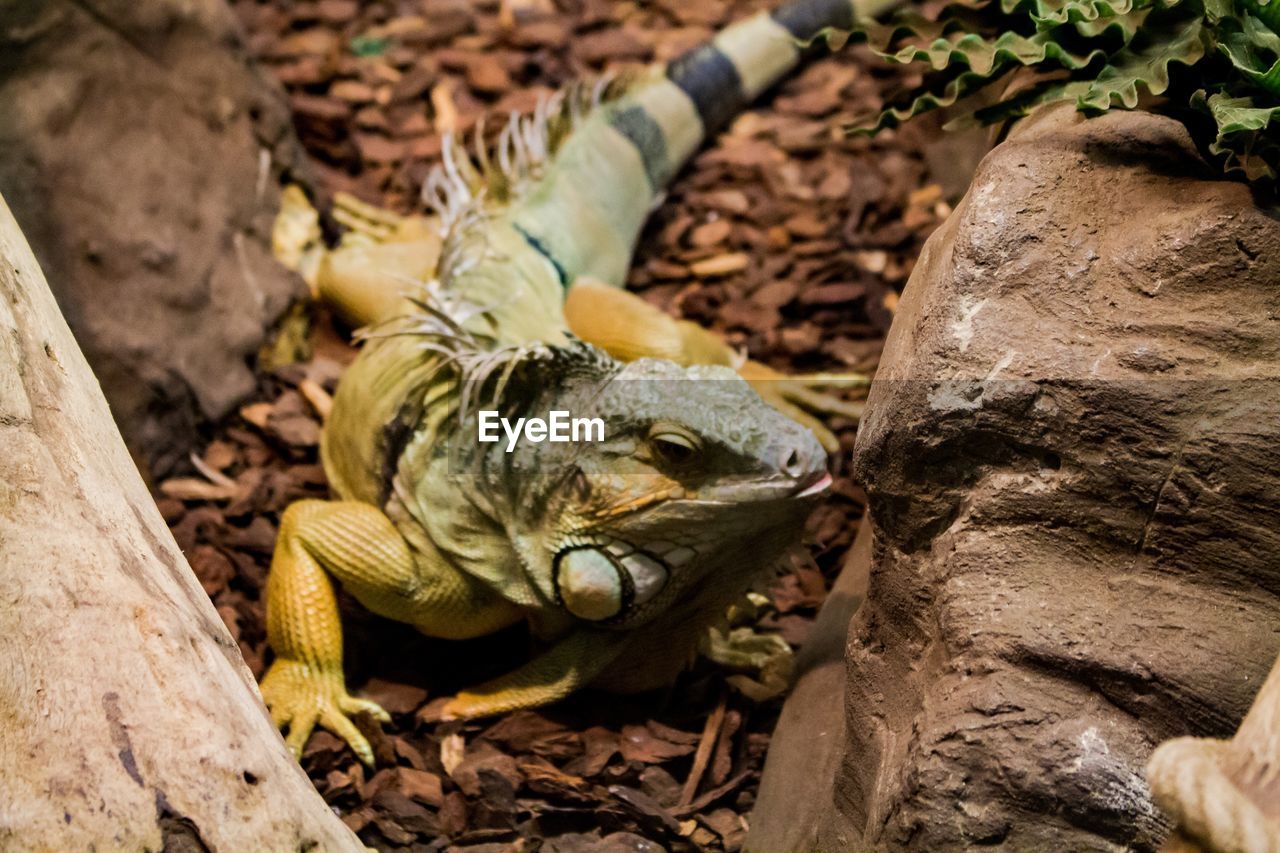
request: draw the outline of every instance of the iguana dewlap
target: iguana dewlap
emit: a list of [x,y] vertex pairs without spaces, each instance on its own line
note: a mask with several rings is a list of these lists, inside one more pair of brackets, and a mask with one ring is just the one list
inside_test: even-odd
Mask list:
[[[322,459],[336,500],[296,502],[285,511],[267,585],[268,639],[276,657],[260,689],[297,753],[317,722],[346,739],[367,763],[373,755],[348,716],[363,710],[386,720],[381,707],[347,694],[342,667],[342,636],[332,578],[370,610],[442,638],[478,637],[523,620],[548,648],[516,672],[458,695],[445,710],[452,717],[475,717],[552,702],[587,684],[637,691],[665,683],[686,664],[700,632],[798,540],[812,499],[828,485],[825,451],[806,424],[817,424],[796,405],[836,412],[840,404],[736,356],[718,337],[666,315],[620,289],[637,236],[660,190],[709,133],[798,62],[802,43],[829,27],[849,28],[855,5],[847,0],[803,0],[727,28],[709,43],[607,97],[580,90],[557,97],[530,119],[512,121],[491,158],[468,159],[452,142],[427,186],[443,239],[412,219],[378,244],[324,254],[315,273],[321,291],[349,315],[374,324],[359,355],[340,383],[322,443]],[[559,410],[604,421],[604,440],[578,443],[480,443],[477,417],[484,408],[515,418]]]

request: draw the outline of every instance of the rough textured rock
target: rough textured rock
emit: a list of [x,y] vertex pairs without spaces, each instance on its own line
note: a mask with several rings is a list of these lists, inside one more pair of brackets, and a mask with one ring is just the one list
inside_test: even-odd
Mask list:
[[1280,318],[1280,224],[1256,208],[1245,186],[1212,178],[1178,123],[1145,113],[1119,113],[1087,121],[1065,108],[1039,113],[985,159],[964,202],[930,240],[901,302],[857,443],[857,470],[869,493],[875,543],[869,598],[849,633],[844,755],[820,823],[819,848],[954,849],[979,844],[1014,849],[1152,849],[1169,830],[1144,783],[1143,767],[1158,742],[1177,735],[1229,736],[1242,717],[1280,648]]
[[845,740],[845,717],[840,699],[846,690],[845,640],[850,620],[865,598],[870,571],[872,534],[867,517],[863,518],[853,545],[806,642],[797,655],[794,682],[771,741],[758,798],[750,820],[749,849],[757,851],[812,851],[821,827],[820,819],[829,805],[831,792]]
[[92,364],[128,441],[163,468],[184,451],[199,420],[223,414],[254,386],[246,361],[259,347],[268,328],[301,286],[272,261],[268,242],[280,174],[299,163],[287,107],[277,88],[254,70],[237,35],[234,19],[221,0],[157,0],[141,4],[114,0],[0,3],[0,184],[56,292],[59,303]]

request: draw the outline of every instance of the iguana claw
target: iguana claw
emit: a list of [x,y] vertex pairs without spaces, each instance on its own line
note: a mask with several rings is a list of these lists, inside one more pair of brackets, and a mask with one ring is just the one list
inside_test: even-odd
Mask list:
[[332,214],[335,220],[348,229],[348,233],[343,237],[350,244],[353,240],[357,243],[378,243],[385,242],[393,236],[404,221],[404,217],[389,211],[364,202],[349,193],[339,192],[335,194]]
[[344,740],[361,760],[371,768],[374,764],[374,755],[369,743],[350,719],[351,715],[367,713],[380,722],[390,722],[390,715],[375,702],[350,696],[346,690],[341,671],[329,672],[299,661],[277,659],[261,683],[260,690],[276,726],[282,730],[288,728],[286,743],[295,757],[300,759],[304,746],[317,723]]
[[858,373],[838,374],[823,373],[792,375],[780,373],[758,362],[748,360],[738,368],[739,374],[750,383],[765,401],[784,414],[811,430],[829,453],[837,453],[840,449],[839,438],[815,415],[839,415],[859,421],[865,405],[862,401],[852,402],[843,399],[824,389],[869,387],[871,379]]

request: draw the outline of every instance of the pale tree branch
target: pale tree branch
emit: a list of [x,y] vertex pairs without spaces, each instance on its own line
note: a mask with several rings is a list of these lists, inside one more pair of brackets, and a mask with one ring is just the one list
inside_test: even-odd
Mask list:
[[113,422],[108,406],[6,204],[0,198],[0,848],[59,850],[85,849],[356,850],[363,848],[320,798],[273,728],[236,645],[205,596],[147,492]]

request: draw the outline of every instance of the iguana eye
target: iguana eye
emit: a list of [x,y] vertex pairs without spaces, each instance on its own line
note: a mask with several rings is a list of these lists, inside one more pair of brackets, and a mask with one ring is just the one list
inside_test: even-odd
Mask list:
[[662,462],[674,468],[682,468],[692,463],[698,457],[700,450],[698,440],[684,432],[677,431],[667,425],[658,425],[651,429],[648,439],[649,446],[654,456]]

